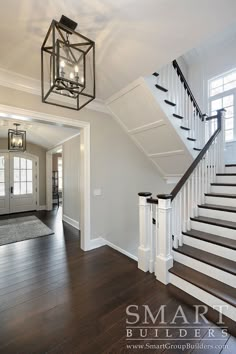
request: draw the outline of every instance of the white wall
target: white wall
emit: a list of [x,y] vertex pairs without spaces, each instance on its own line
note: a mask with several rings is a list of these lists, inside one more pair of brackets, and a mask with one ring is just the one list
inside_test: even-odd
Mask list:
[[200,106],[204,113],[208,113],[208,80],[213,78],[223,73],[236,68],[236,35],[234,35],[222,41],[214,43],[211,45],[203,47],[199,49],[194,49],[188,53],[184,54],[184,58],[187,62],[188,66],[188,80],[191,88]]
[[[188,81],[191,89],[203,113],[208,113],[210,115],[208,101],[208,81],[213,78],[223,73],[236,68],[236,32],[233,28],[232,31],[228,33],[222,33],[218,39],[214,37],[208,44],[205,44],[201,47],[192,50],[184,55],[184,59],[187,63],[188,69]],[[236,151],[236,142],[226,143],[225,158],[225,163],[235,163],[236,159],[235,155]],[[235,118],[235,125],[236,123],[236,116]]]
[[[0,86],[0,104],[4,104],[8,105],[50,114],[65,116],[83,121],[90,122],[91,126],[91,238],[104,237],[121,248],[136,255],[138,243],[138,198],[137,193],[141,191],[149,191],[155,194],[169,192],[173,186],[167,185],[159,175],[156,169],[146,157],[123,131],[116,121],[109,115],[85,109],[79,112],[48,105],[42,103],[39,96],[30,94],[23,92]],[[93,191],[98,188],[102,190],[102,196],[94,196]]]
[[64,219],[69,218],[73,220],[79,224],[79,207],[80,203],[79,196],[79,160],[80,140],[79,136],[69,140],[63,144],[63,215]]

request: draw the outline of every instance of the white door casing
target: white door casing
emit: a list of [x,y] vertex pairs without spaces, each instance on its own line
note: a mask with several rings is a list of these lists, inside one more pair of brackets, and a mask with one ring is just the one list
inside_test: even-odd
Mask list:
[[9,213],[9,208],[10,202],[9,198],[10,198],[9,176],[9,153],[0,152],[0,215]]

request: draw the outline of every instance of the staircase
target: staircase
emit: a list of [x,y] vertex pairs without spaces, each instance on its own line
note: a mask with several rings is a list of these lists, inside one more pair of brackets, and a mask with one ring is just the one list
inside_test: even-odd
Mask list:
[[[199,133],[197,141],[201,141],[201,146],[197,146],[197,155],[173,190],[169,195],[159,195],[155,199],[150,192],[139,193],[140,221],[140,243],[138,257],[138,265],[141,270],[155,273],[156,279],[165,284],[171,284],[212,308],[220,312],[230,319],[236,322],[236,186],[236,165],[224,165],[224,110],[219,110],[217,116],[200,118],[205,125],[216,118],[218,127],[208,141],[199,139]],[[202,128],[196,120],[187,119],[189,123],[194,122],[192,126],[188,125],[193,132],[201,132]],[[191,93],[190,97],[196,109],[194,114],[199,114],[198,107]],[[181,121],[189,110],[176,113]],[[160,82],[155,85],[158,90],[163,90],[166,86]],[[167,104],[172,105],[175,100],[168,96]],[[180,106],[186,106],[185,101],[187,96],[185,95],[181,102]],[[167,74],[164,82],[170,82]],[[154,72],[154,76],[158,78],[158,74]]]
[[222,305],[225,307],[225,314],[236,322],[236,218],[236,166],[225,166],[225,173],[217,173],[215,177],[215,183],[211,183],[210,193],[205,193],[205,203],[198,205],[198,216],[191,218],[190,229],[182,233],[183,235],[183,245],[177,248],[173,248],[173,255],[174,261],[173,266],[169,271],[170,275],[169,282],[195,297],[196,296],[209,306]]

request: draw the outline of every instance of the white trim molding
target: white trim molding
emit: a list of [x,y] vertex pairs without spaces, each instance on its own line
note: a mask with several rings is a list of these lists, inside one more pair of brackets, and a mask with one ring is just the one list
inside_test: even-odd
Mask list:
[[62,220],[67,223],[74,227],[75,228],[79,230],[80,229],[79,226],[79,222],[63,214]]
[[[2,86],[21,91],[36,95],[41,96],[41,81],[18,73],[1,68],[0,69],[0,86]],[[105,102],[99,99],[95,99],[86,106],[86,108],[92,110],[105,113],[110,114],[105,104]]]
[[45,205],[40,205],[38,209],[39,211],[46,210],[47,210],[47,206]]
[[136,261],[136,262],[138,261],[138,257],[123,249],[107,240],[104,239],[104,245],[106,245],[121,253],[130,258]]

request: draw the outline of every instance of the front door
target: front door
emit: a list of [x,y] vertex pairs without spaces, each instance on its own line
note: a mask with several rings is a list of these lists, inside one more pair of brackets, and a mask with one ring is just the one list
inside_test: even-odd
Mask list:
[[9,153],[0,153],[0,214],[4,214],[21,212],[33,210],[36,210],[37,206],[37,163],[36,159],[25,154]]

